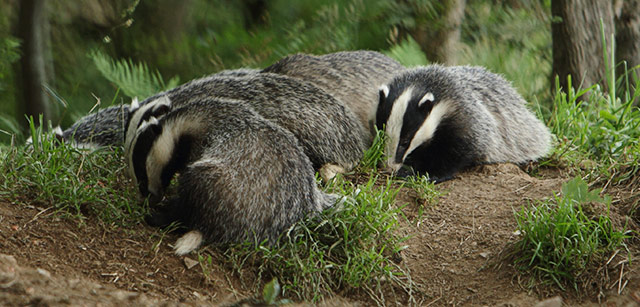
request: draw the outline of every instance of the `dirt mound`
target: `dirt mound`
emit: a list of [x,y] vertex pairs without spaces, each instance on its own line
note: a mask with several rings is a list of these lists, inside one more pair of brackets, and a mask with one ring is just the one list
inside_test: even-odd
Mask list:
[[109,285],[105,285],[81,278],[70,278],[54,276],[46,270],[39,268],[35,269],[20,267],[13,256],[0,254],[0,286],[3,290],[0,294],[0,301],[6,306],[22,306],[31,305],[44,306],[67,305],[91,305],[114,306],[122,305],[153,306],[159,305],[159,301],[148,297],[143,293],[121,290]]
[[[91,216],[80,222],[76,219],[61,219],[48,209],[21,206],[0,202],[0,280],[0,304],[9,305],[43,304],[48,305],[180,305],[211,305],[233,302],[256,295],[245,282],[253,278],[250,267],[244,278],[239,278],[221,256],[212,258],[214,271],[206,277],[194,256],[178,257],[172,254],[170,245],[177,237],[143,225],[126,228],[104,225]],[[424,203],[413,190],[404,187],[395,201],[403,210],[408,219],[401,221],[400,233],[410,237],[406,243],[409,247],[401,253],[403,266],[408,270],[419,291],[412,294],[419,305],[441,306],[446,305],[535,305],[540,299],[520,286],[515,270],[507,264],[499,265],[498,256],[508,243],[517,239],[514,212],[533,201],[552,197],[566,179],[555,170],[538,177],[529,176],[514,164],[479,166],[461,174],[456,179],[437,185],[438,189],[445,192],[437,204]],[[371,304],[355,293],[346,297],[337,297],[325,303],[330,305]],[[615,298],[615,302],[623,303],[634,302],[633,291],[640,288],[633,277],[626,287],[627,295]]]

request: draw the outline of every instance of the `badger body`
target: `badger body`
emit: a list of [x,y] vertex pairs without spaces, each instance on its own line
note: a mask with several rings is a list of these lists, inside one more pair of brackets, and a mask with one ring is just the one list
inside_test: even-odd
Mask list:
[[[125,132],[130,121],[130,105],[126,104],[122,104],[101,109],[80,118],[71,126],[65,130],[57,129],[53,131],[57,138],[70,143],[75,147],[84,148],[111,147],[118,147],[123,146],[125,138]],[[247,68],[240,68],[231,70],[224,70],[201,79],[205,79],[235,77],[239,77],[257,73],[260,70]],[[145,104],[154,100],[147,99],[141,103]],[[179,88],[189,86],[189,82],[178,87]],[[27,143],[32,141],[28,138]],[[158,95],[153,96],[158,98]]]
[[152,116],[158,117],[168,107],[173,108],[187,105],[191,102],[206,97],[214,97],[240,100],[249,104],[258,114],[291,132],[296,137],[313,164],[315,170],[319,170],[323,178],[330,179],[337,173],[345,172],[355,167],[361,158],[366,147],[363,141],[365,137],[359,127],[357,118],[345,105],[324,91],[310,83],[283,75],[268,73],[261,73],[237,77],[227,77],[205,78],[192,81],[187,85],[151,97],[141,104],[140,108],[134,108],[127,129],[127,141],[131,139],[138,126],[146,119]]
[[413,173],[428,173],[432,180],[441,181],[449,179],[461,169],[475,164],[505,162],[522,163],[540,158],[550,150],[550,134],[547,127],[526,107],[526,102],[505,79],[480,67],[430,65],[409,70],[394,77],[392,81],[381,87],[379,95],[380,99],[376,116],[376,124],[380,130],[385,125],[387,165],[402,175]]
[[303,217],[333,205],[336,199],[334,195],[326,194],[317,188],[312,165],[295,137],[287,130],[265,119],[244,102],[206,97],[168,111],[161,119],[151,117],[139,126],[132,141],[125,146],[125,153],[129,169],[143,196],[161,196],[175,173],[180,173],[177,199],[171,201],[173,218],[179,220],[192,230],[179,239],[175,246],[176,253],[185,254],[196,248],[204,241],[222,243],[240,242],[246,240],[275,242],[281,233]]
[[[77,148],[89,149],[108,146],[122,145],[124,138],[123,132],[125,123],[129,115],[129,105],[122,104],[105,108],[89,114],[82,117],[78,120],[70,127],[63,131],[59,126],[54,127],[51,132],[57,140],[66,142]],[[32,136],[26,140],[26,145],[33,144]]]
[[364,139],[364,144],[370,146],[376,133],[374,129],[376,108],[378,101],[378,90],[380,86],[390,81],[393,75],[405,70],[404,66],[391,58],[377,52],[360,50],[339,52],[322,55],[296,54],[285,57],[272,65],[262,70],[262,72],[277,73],[301,79],[312,83],[341,101],[357,116]]

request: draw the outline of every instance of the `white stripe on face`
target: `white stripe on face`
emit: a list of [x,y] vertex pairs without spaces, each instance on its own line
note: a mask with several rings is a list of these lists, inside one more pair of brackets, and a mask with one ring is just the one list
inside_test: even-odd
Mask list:
[[205,123],[201,121],[185,117],[180,117],[165,121],[162,126],[162,133],[157,138],[153,145],[152,149],[149,153],[146,162],[146,167],[148,183],[148,191],[155,195],[160,197],[163,192],[164,188],[162,181],[162,172],[171,160],[173,158],[174,150],[181,136],[188,134],[197,134]]
[[[132,112],[132,116],[130,119],[129,124],[126,131],[125,142],[125,151],[129,150],[132,144],[134,138],[137,132],[138,128],[141,124],[142,117],[147,113],[151,111],[156,105],[163,104],[170,105],[171,103],[167,96],[163,96],[159,98],[146,104],[134,109]],[[137,104],[137,98],[136,101]]]
[[130,146],[126,147],[125,154],[126,160],[128,165],[127,170],[128,175],[134,182],[134,186],[138,186],[138,181],[134,170],[133,163],[134,165],[133,159],[133,155],[134,147],[140,135],[148,126],[150,121],[157,123],[157,120],[153,117],[146,121],[141,123],[139,128],[137,128],[130,142]]
[[436,104],[431,111],[424,122],[416,132],[411,141],[410,145],[404,155],[402,160],[404,161],[409,154],[418,147],[426,142],[432,138],[439,125],[441,121],[450,111],[450,105],[449,101],[445,100]]
[[404,91],[394,102],[388,119],[386,125],[386,132],[388,139],[385,148],[385,152],[387,155],[387,165],[394,170],[398,170],[402,164],[395,163],[396,152],[400,139],[400,135],[403,124],[403,118],[409,103],[412,97],[413,87],[407,87]]

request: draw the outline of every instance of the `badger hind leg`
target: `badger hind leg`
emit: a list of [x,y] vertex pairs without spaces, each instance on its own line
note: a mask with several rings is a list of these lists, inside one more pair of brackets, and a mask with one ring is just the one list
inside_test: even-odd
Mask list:
[[204,240],[203,235],[200,231],[196,230],[191,230],[179,238],[174,245],[174,251],[176,255],[181,256],[189,253],[201,246]]

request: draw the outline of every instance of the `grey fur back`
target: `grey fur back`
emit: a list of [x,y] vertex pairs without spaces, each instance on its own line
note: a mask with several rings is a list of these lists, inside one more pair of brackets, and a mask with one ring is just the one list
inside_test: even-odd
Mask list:
[[[259,115],[246,102],[209,98],[197,100],[172,110],[158,121],[163,128],[162,133],[176,133],[170,139],[178,142],[187,133],[192,140],[185,169],[179,169],[179,205],[184,214],[181,218],[189,228],[200,231],[208,242],[228,243],[249,240],[274,242],[285,230],[304,217],[333,205],[338,197],[323,193],[317,188],[311,164],[297,140],[291,133]],[[179,132],[185,120],[189,122],[188,132]]]
[[[129,105],[123,104],[102,109],[78,119],[72,126],[63,131],[62,139],[70,142],[72,138],[77,146],[83,147],[122,146],[124,141],[125,126],[129,119]],[[205,77],[210,79],[220,77],[238,77],[258,73],[259,69],[241,68],[239,69],[221,71],[215,74]],[[189,82],[178,87],[189,86]],[[145,103],[152,100],[147,99],[142,103]]]
[[497,123],[497,141],[488,146],[488,153],[485,162],[507,162],[522,163],[539,159],[548,153],[551,146],[551,135],[548,128],[527,107],[527,103],[508,81],[501,76],[493,73],[481,67],[458,66],[449,68],[453,74],[458,75],[465,91],[470,93],[474,99],[480,100]]
[[360,129],[355,115],[338,100],[310,83],[283,75],[267,73],[261,73],[237,77],[219,77],[194,80],[187,85],[150,97],[145,101],[150,101],[164,96],[168,97],[173,107],[178,107],[206,97],[237,99],[248,102],[258,114],[293,133],[301,144],[317,170],[326,164],[337,164],[346,171],[356,166],[366,148],[363,142],[364,136]]
[[359,118],[361,129],[365,136],[364,143],[369,147],[374,137],[375,112],[379,100],[378,93],[380,86],[388,82],[394,75],[403,71],[406,68],[396,61],[380,53],[373,51],[359,50],[361,51],[348,51],[319,55],[297,54],[288,56],[261,71],[264,72],[279,73],[311,82],[344,103]]
[[120,145],[123,143],[124,133],[124,125],[128,118],[129,114],[129,105],[123,104],[100,109],[94,113],[91,113],[81,118],[70,127],[63,131],[62,138],[67,141],[73,141],[73,144],[78,147],[96,147]]
[[511,84],[502,77],[481,67],[460,66],[448,67],[450,72],[458,77],[465,96],[471,97],[475,100],[481,101],[482,105],[488,110],[492,118],[479,122],[484,123],[495,121],[497,132],[490,138],[485,137],[487,152],[484,162],[506,162],[523,163],[529,161],[534,161],[548,153],[551,145],[551,136],[549,130],[527,107],[527,103]]

